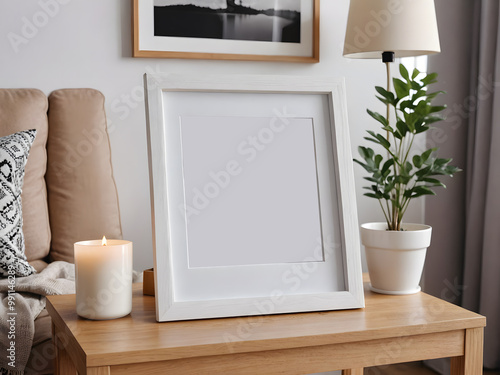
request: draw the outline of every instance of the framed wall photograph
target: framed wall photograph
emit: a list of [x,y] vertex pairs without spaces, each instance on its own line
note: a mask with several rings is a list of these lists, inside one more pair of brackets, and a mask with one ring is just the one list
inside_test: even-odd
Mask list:
[[207,59],[264,61],[283,61],[313,63],[319,61],[319,0],[133,0],[133,57],[145,57]]
[[343,82],[322,77],[150,75],[145,76],[155,273],[156,313],[157,321],[165,321],[359,308],[364,306],[358,227],[352,162]]

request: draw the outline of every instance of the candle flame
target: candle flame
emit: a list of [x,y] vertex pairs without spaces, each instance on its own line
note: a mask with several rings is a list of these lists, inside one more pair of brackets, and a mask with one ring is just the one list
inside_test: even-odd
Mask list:
[[105,236],[103,236],[102,241],[102,246],[107,246],[107,240]]

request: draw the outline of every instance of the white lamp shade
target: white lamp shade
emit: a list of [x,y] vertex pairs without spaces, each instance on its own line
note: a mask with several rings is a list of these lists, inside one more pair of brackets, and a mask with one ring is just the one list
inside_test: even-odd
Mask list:
[[426,55],[440,52],[440,46],[434,0],[351,0],[343,53],[344,57],[365,59],[376,58],[381,58],[382,52],[394,52],[396,57],[404,57]]

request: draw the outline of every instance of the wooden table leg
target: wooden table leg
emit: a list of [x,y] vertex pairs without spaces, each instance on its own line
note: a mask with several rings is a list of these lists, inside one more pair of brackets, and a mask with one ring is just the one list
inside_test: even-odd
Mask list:
[[481,375],[483,372],[483,328],[474,328],[472,329],[467,329],[465,336],[465,345],[464,356],[454,357],[451,360],[451,375]]
[[54,366],[55,374],[58,375],[76,374],[76,368],[67,352],[66,348],[64,344],[60,339],[60,334],[54,324],[52,324],[52,333],[54,348],[56,353]]
[[351,369],[348,369],[342,370],[342,375],[363,375],[363,368],[355,368]]
[[110,375],[110,367],[108,366],[103,366],[101,367],[91,367],[87,368],[87,375]]

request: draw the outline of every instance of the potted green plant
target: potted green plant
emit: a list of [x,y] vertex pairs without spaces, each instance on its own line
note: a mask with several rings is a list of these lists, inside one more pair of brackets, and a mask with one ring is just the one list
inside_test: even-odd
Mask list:
[[414,69],[411,75],[401,63],[399,67],[401,78],[393,78],[394,93],[381,87],[375,87],[378,94],[377,98],[387,106],[387,116],[368,110],[368,114],[380,124],[383,134],[369,130],[366,139],[376,144],[382,153],[378,153],[369,147],[360,146],[358,150],[361,158],[353,160],[368,172],[366,179],[369,183],[365,196],[379,200],[386,222],[362,224],[361,229],[361,239],[365,247],[372,289],[377,292],[389,294],[408,294],[418,292],[420,288],[419,284],[425,259],[426,249],[430,245],[431,227],[420,224],[404,224],[403,219],[409,205],[413,199],[426,195],[435,195],[434,187],[446,187],[436,176],[452,176],[459,171],[457,167],[450,165],[451,159],[437,158],[435,148],[426,149],[422,152],[415,151],[415,139],[430,129],[432,125],[444,118],[438,114],[446,107],[432,105],[432,101],[443,92],[428,92],[428,85],[437,82],[437,73],[424,74]]

